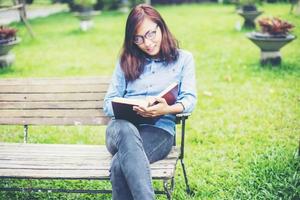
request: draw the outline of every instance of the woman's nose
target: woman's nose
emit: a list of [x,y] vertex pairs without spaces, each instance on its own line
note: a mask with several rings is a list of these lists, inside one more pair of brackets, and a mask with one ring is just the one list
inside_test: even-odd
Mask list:
[[150,46],[152,44],[152,40],[145,38],[144,37],[144,42],[145,46]]

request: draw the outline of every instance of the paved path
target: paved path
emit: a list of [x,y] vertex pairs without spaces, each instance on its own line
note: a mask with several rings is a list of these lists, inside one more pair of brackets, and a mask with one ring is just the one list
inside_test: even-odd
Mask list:
[[[30,20],[31,19],[39,17],[45,17],[56,13],[68,11],[68,7],[64,4],[54,4],[52,5],[42,5],[42,7],[40,8],[35,7],[27,6],[27,16]],[[20,21],[19,12],[16,10],[12,10],[8,11],[0,12],[0,25],[5,25],[9,24],[13,22]]]

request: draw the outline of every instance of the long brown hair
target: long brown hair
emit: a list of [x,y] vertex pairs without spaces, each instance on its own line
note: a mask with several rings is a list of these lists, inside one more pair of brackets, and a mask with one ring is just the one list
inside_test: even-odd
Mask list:
[[144,69],[145,60],[147,55],[133,42],[133,39],[137,29],[144,20],[146,18],[148,18],[159,26],[161,30],[162,36],[161,46],[158,58],[162,60],[167,64],[171,63],[177,60],[178,56],[178,48],[179,46],[177,41],[170,32],[165,22],[162,18],[160,14],[152,6],[145,4],[141,4],[134,7],[131,11],[127,19],[125,33],[125,37],[121,53],[120,63],[126,79],[128,81],[133,81],[137,79],[143,71]]

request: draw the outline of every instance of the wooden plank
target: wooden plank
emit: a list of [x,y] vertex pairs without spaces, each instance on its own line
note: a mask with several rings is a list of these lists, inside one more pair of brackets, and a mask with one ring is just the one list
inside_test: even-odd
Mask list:
[[[74,152],[74,151],[81,152],[106,152],[106,147],[103,145],[87,145],[81,144],[83,145],[77,144],[35,144],[31,143],[27,144],[21,143],[6,143],[0,142],[0,150],[5,150],[5,149],[10,151],[14,150],[18,150],[18,149],[23,151],[32,150],[37,150],[38,152],[43,151],[54,151],[63,152],[67,151]],[[177,147],[173,146],[171,151],[169,155],[172,155],[172,153],[177,153],[180,149]]]
[[[14,154],[10,153],[1,153],[0,155],[1,159],[0,160],[3,161],[2,165],[0,164],[1,166],[7,166],[5,165],[10,164],[17,163],[15,164],[25,163],[34,165],[37,164],[44,164],[48,163],[50,165],[58,165],[66,163],[73,163],[71,164],[80,163],[84,163],[88,162],[92,163],[97,162],[105,163],[109,164],[112,156],[107,152],[108,153],[96,155],[79,155],[75,154],[71,155],[70,154],[64,155],[51,154],[37,153],[32,153],[31,157],[23,153]],[[163,165],[168,165],[174,162],[171,160],[177,159],[178,155],[171,158],[166,158],[158,164]]]
[[[56,170],[46,170],[24,169],[18,170],[14,169],[0,169],[0,178],[7,178],[30,179],[83,179],[105,179],[109,178],[109,172],[107,169],[93,170],[60,170],[62,169]],[[173,177],[175,169],[151,169],[151,172],[152,178],[160,179],[167,178],[169,179]]]
[[103,100],[106,93],[59,93],[56,93],[52,94],[0,94],[0,102],[42,102],[40,101],[47,102],[68,101],[92,101]]
[[[0,94],[7,93],[11,94],[26,93],[69,93],[94,92],[104,92],[104,94],[107,90],[108,86],[107,84],[92,84],[94,85],[88,84],[89,85],[85,84],[86,85],[80,84],[73,84],[71,85],[46,85],[48,86],[42,85],[8,85],[4,86],[2,84],[0,87]],[[46,91],[45,87],[47,87]]]
[[68,109],[93,109],[97,108],[98,109],[102,109],[103,107],[103,100],[98,100],[100,101],[85,101],[65,102],[56,102],[58,101],[50,102],[25,102],[27,103],[21,102],[0,102],[0,114],[1,112],[2,114],[1,109],[5,110],[6,109],[63,109],[61,108]]
[[12,78],[0,79],[0,86],[13,85],[48,85],[46,86],[53,85],[57,85],[76,84],[106,84],[110,83],[111,79],[110,77],[106,76],[100,76],[98,77],[67,77],[57,78],[59,77],[53,78]]
[[50,151],[54,150],[61,151],[67,151],[65,150],[72,151],[80,151],[78,152],[87,151],[97,151],[101,152],[106,150],[106,147],[102,145],[97,145],[69,144],[36,144],[30,143],[26,144],[22,143],[10,143],[0,142],[0,149],[6,149],[10,151],[12,150],[19,149],[23,150],[32,149],[40,151],[46,150],[47,152],[50,148]]
[[[14,143],[0,143],[0,156],[4,153],[9,153],[9,155],[14,155],[12,154],[20,155],[20,153],[28,154],[26,155],[28,156],[35,157],[37,156],[32,156],[33,153],[46,154],[53,154],[57,156],[61,154],[62,155],[69,155],[70,157],[74,157],[74,155],[94,155],[98,157],[100,160],[104,155],[105,157],[110,154],[109,153],[104,145],[91,145],[57,144],[34,144]],[[173,147],[171,151],[166,158],[168,158],[167,159],[176,157],[177,158],[180,151],[181,150],[177,147]]]
[[[110,160],[111,156],[108,152],[94,153],[78,154],[80,153],[68,153],[60,154],[56,152],[33,152],[28,151],[24,152],[1,152],[0,155],[0,159],[4,161],[10,161],[14,162],[15,160],[19,161],[40,162],[38,161],[47,162],[51,162],[55,160],[56,158],[60,162],[62,161],[59,159],[64,159],[64,162],[71,162],[74,160],[72,159],[77,160],[84,159],[93,161],[93,159],[95,160],[99,160],[103,161],[106,160]],[[170,160],[171,160],[178,157],[178,152],[177,155],[173,155],[166,158],[165,159],[166,163],[170,162]]]
[[22,8],[24,6],[21,4],[16,4],[18,5],[9,6],[1,8],[0,7],[0,12],[9,11],[10,10],[14,10]]
[[0,118],[0,125],[105,125],[109,122],[109,118],[107,117],[91,117],[71,118],[72,117],[64,118],[23,118],[18,117],[14,118]]
[[21,109],[23,110],[1,110],[0,113],[1,113],[0,118],[10,118],[14,117],[27,118],[35,118],[56,117],[104,117],[105,115],[102,109],[41,109],[27,110]]
[[[26,160],[7,160],[6,163],[2,162],[0,164],[0,168],[5,169],[79,169],[77,168],[84,169],[107,169],[110,167],[111,161],[110,159],[96,161],[94,160],[84,160],[80,159],[70,160],[60,160],[55,159],[51,162],[45,162],[42,160],[29,161],[28,159]],[[168,169],[173,167],[176,162],[175,157],[173,160],[169,160],[162,163],[157,163],[151,164],[152,168],[161,169]]]
[[[105,146],[101,145],[73,145],[51,144],[24,144],[0,143],[0,178],[47,178],[70,179],[99,179],[108,178],[109,174],[108,170],[109,168],[112,156],[108,152]],[[166,159],[151,164],[151,171],[154,178],[171,178],[174,174],[179,152],[179,147],[174,147]]]
[[[53,160],[47,159],[46,161],[42,159],[38,160],[30,160],[26,159],[20,160],[16,157],[7,159],[0,163],[0,168],[7,169],[95,169],[107,169],[110,167],[111,161],[111,156],[104,159],[98,159],[97,157],[93,159],[79,158],[72,159],[50,158]],[[157,169],[166,169],[173,168],[176,163],[176,158],[172,158],[174,159],[168,159],[161,161],[163,162],[158,162],[151,164],[151,167]]]

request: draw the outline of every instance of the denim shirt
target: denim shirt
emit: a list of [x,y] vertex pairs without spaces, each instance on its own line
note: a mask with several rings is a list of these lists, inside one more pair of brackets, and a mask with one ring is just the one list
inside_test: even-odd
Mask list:
[[[104,99],[104,111],[107,116],[113,117],[113,111],[111,102],[114,97],[119,97],[139,99],[143,99],[149,96],[156,96],[173,82],[177,82],[179,85],[179,92],[176,103],[181,103],[184,107],[184,112],[192,112],[196,104],[197,99],[194,61],[192,54],[183,50],[179,50],[179,56],[177,61],[167,65],[163,61],[152,59],[147,59],[144,70],[138,79],[128,82],[126,80],[122,69],[119,62],[116,65],[109,88]],[[159,117],[159,119],[151,126],[154,126],[163,129],[173,135],[175,134],[175,115],[168,114]],[[141,124],[138,126],[142,126],[145,124]]]

